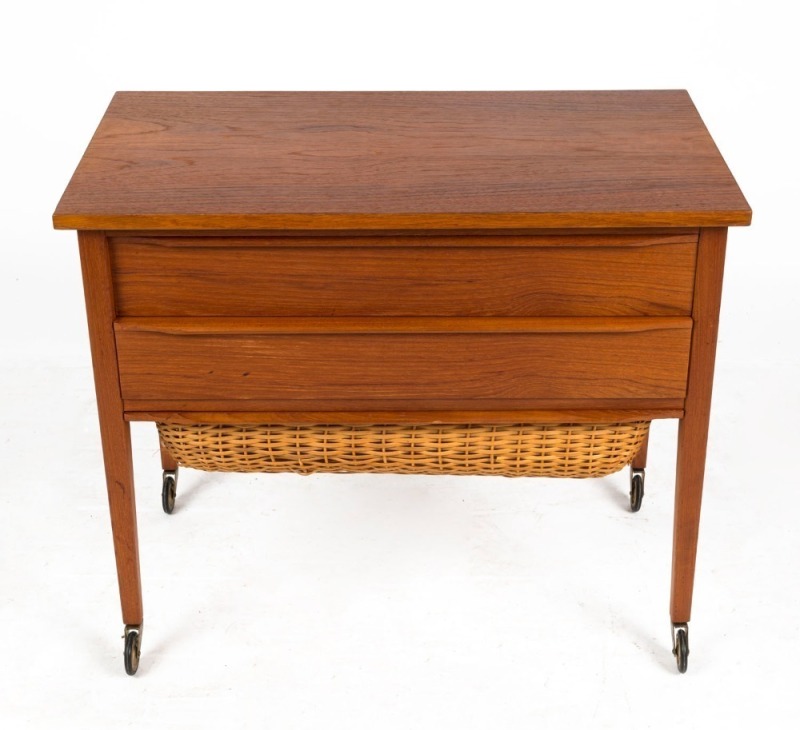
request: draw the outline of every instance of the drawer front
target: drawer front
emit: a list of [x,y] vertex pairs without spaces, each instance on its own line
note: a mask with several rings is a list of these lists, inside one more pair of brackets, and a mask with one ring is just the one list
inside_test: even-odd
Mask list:
[[449,408],[472,408],[483,402],[528,403],[534,401],[604,399],[682,399],[685,395],[691,322],[689,318],[637,318],[624,318],[476,320],[401,320],[389,331],[375,332],[374,318],[320,321],[221,319],[119,321],[117,328],[117,345],[123,399],[130,401],[216,400],[240,404],[248,399],[275,402],[367,401],[381,407],[399,407],[404,403],[424,401],[431,408],[446,403]]
[[421,236],[269,238],[111,237],[111,252],[117,312],[123,316],[355,316],[364,315],[411,316],[569,316],[686,315],[690,314],[697,238],[691,234],[667,235]]

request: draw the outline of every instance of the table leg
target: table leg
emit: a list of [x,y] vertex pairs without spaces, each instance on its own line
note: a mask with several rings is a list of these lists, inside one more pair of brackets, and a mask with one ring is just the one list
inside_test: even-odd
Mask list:
[[178,463],[172,456],[162,443],[160,441],[160,451],[162,467],[163,471],[177,471],[178,467]]
[[649,437],[649,429],[638,451],[631,464],[632,468],[644,470],[646,468]]
[[138,537],[129,424],[123,421],[109,422],[101,416],[101,431],[109,505],[123,621],[127,625],[142,625],[143,613],[138,547]]
[[[693,327],[686,399],[684,413],[679,426],[677,456],[671,598],[670,611],[674,632],[688,631],[687,624],[691,617],[691,611],[708,430],[726,241],[727,229],[702,229],[698,246],[693,313]],[[685,671],[688,652],[688,633],[679,640],[687,642],[682,663],[677,643],[675,649],[681,671]]]
[[129,424],[125,421],[118,369],[114,331],[115,310],[108,244],[102,232],[80,232],[78,235],[101,435],[110,512],[123,621],[126,625],[126,669],[131,674],[137,670],[143,615],[130,430]]

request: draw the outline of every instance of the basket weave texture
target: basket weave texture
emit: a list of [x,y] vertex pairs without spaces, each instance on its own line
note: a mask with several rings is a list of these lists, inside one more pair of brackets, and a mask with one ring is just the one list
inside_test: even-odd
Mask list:
[[575,477],[599,477],[618,471],[632,461],[649,429],[649,421],[622,424],[554,425],[312,425],[292,426],[270,425],[198,425],[158,424],[161,441],[176,460],[184,466],[210,471],[253,472],[293,472],[303,474],[319,472],[362,472],[385,473]]

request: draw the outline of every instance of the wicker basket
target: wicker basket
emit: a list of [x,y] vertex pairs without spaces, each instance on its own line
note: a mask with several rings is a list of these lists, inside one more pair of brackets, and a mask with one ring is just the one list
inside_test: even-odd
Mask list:
[[618,471],[632,461],[648,432],[649,421],[596,425],[385,425],[363,426],[327,425],[295,426],[267,425],[196,425],[158,424],[161,441],[177,462],[185,466],[211,471],[254,472],[293,472],[303,474],[318,472],[351,472],[570,477],[599,477]]

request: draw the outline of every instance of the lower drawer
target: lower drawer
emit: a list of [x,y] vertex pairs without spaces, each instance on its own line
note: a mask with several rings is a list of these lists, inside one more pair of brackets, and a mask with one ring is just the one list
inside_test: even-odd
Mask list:
[[314,318],[256,318],[122,319],[115,325],[123,399],[142,401],[194,400],[245,401],[293,401],[338,400],[345,408],[347,399],[375,402],[376,407],[400,407],[403,402],[424,400],[433,408],[446,401],[449,407],[473,408],[483,400],[528,401],[539,399],[677,399],[685,396],[691,318],[477,318],[473,319],[395,318],[378,326],[373,317],[318,320]]

